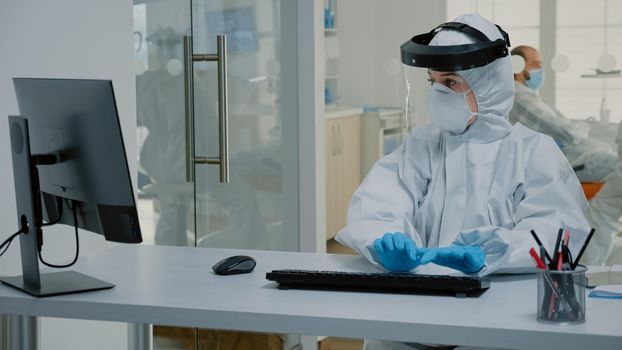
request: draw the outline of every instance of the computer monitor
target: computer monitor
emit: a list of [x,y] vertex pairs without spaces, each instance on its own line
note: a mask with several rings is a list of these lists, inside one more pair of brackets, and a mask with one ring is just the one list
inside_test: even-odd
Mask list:
[[[115,285],[72,271],[39,274],[39,258],[43,243],[43,220],[74,226],[74,215],[79,228],[104,235],[106,240],[127,243],[141,243],[142,239],[133,190],[111,80],[100,80],[15,78],[13,80],[21,116],[10,116],[9,121],[18,221],[26,233],[19,235],[23,276],[1,278],[2,282],[36,296],[48,296],[111,288]],[[54,238],[45,235],[46,240]]]

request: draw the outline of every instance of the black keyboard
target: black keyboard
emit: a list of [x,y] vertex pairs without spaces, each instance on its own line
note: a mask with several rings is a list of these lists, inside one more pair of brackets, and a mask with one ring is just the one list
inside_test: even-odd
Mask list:
[[479,295],[490,287],[490,279],[481,277],[434,275],[426,275],[403,273],[369,273],[326,271],[294,270],[289,269],[285,270],[274,270],[266,274],[266,279],[279,283],[279,289],[312,289],[346,291],[360,291],[417,294],[434,294],[455,295],[461,297],[469,295]]

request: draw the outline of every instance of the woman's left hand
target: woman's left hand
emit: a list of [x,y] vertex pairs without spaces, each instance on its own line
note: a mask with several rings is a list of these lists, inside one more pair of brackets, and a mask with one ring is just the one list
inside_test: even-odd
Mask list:
[[452,246],[440,248],[421,248],[419,253],[422,253],[421,262],[423,264],[429,262],[455,269],[467,274],[479,272],[485,266],[485,253],[481,246],[460,246],[452,245]]

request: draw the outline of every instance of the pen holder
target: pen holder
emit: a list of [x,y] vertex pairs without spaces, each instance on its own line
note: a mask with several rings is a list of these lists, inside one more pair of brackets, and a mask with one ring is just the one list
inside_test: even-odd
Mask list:
[[575,270],[562,271],[552,270],[539,270],[537,278],[538,283],[537,300],[537,320],[541,322],[557,324],[575,324],[585,322],[585,307],[586,303],[585,290],[587,284],[587,280],[585,274],[586,268],[582,266],[578,266]]

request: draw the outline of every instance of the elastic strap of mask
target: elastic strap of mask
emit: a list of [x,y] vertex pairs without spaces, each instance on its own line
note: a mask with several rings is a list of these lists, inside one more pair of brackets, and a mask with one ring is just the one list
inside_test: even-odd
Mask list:
[[[472,91],[472,88],[470,88],[466,91],[461,93],[463,96],[464,100],[467,105],[467,107],[470,113],[472,113],[474,115],[478,115],[478,112],[472,111],[467,99],[467,94]],[[477,104],[477,101],[476,102]]]

